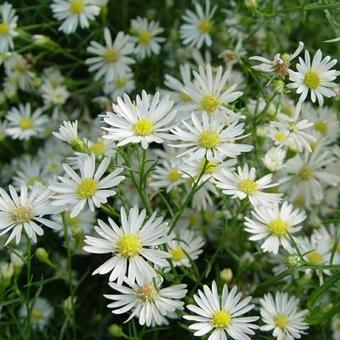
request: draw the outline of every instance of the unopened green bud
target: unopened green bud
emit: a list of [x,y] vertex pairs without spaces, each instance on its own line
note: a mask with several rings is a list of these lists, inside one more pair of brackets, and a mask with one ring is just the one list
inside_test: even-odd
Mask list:
[[44,45],[51,42],[51,39],[47,36],[39,34],[35,34],[37,35],[33,35],[32,37],[34,41],[37,45]]
[[71,296],[68,297],[64,300],[63,305],[64,308],[67,312],[72,310],[73,309],[72,306],[74,306],[76,303],[76,299],[77,301],[76,297],[73,297],[73,300]]
[[220,273],[220,278],[226,283],[232,282],[231,281],[233,277],[233,273],[231,269],[230,268],[227,268],[223,269]]
[[111,324],[108,329],[109,333],[112,337],[123,338],[127,338],[127,337],[122,328],[122,327],[116,324]]
[[299,257],[296,255],[290,255],[285,258],[285,263],[288,267],[289,268],[294,268],[298,266],[299,262]]
[[14,272],[14,268],[12,263],[6,263],[8,262],[1,264],[0,268],[1,286],[6,287],[10,284],[12,276],[13,276]]
[[79,152],[83,153],[87,153],[88,151],[88,149],[85,144],[83,140],[79,138],[76,139],[70,142],[70,145],[73,150]]
[[247,8],[251,10],[256,10],[258,8],[258,4],[257,0],[245,0],[244,3]]
[[47,252],[44,248],[40,247],[36,249],[35,254],[39,261],[40,261],[43,263],[49,264],[48,265],[53,267],[53,265],[49,258],[49,256]]
[[276,82],[275,80],[274,86],[275,92],[279,93],[283,93],[284,92],[285,84],[282,80],[277,80]]

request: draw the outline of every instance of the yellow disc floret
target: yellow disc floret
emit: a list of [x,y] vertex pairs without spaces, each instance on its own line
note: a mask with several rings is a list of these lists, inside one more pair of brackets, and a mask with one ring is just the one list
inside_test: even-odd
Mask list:
[[127,258],[132,257],[137,255],[141,252],[142,248],[142,244],[140,239],[137,235],[129,234],[124,236],[118,241],[117,248],[119,254]]
[[107,148],[104,142],[99,141],[95,143],[94,143],[89,147],[89,151],[92,153],[93,153],[98,156],[104,154],[106,152]]
[[210,33],[213,27],[212,23],[211,21],[207,19],[204,19],[200,21],[199,26],[199,30],[203,33]]
[[286,315],[282,315],[280,314],[274,317],[274,319],[275,325],[281,329],[285,329],[288,323],[288,317]]
[[170,170],[168,174],[168,179],[170,182],[174,182],[180,179],[181,177],[181,175],[178,169],[174,168]]
[[219,134],[218,133],[218,132],[211,130],[206,130],[202,132],[201,133],[198,138],[198,143],[202,148],[211,149],[212,149],[216,147],[221,143],[221,139]]
[[171,257],[173,261],[180,261],[186,259],[186,255],[182,247],[178,246],[171,249]]
[[108,63],[114,63],[119,59],[119,55],[117,51],[113,48],[108,48],[110,49],[107,49],[103,56],[105,62]]
[[79,198],[84,199],[88,199],[92,197],[96,192],[98,188],[98,181],[92,178],[85,178],[80,181],[76,189],[76,193]]
[[327,133],[328,127],[326,123],[327,122],[321,121],[319,121],[314,123],[314,129],[321,134],[323,134],[323,135]]
[[152,301],[155,300],[156,297],[158,297],[158,293],[153,284],[147,284],[143,286],[139,288],[138,287],[137,294],[138,298],[144,302]]
[[24,223],[30,221],[33,216],[33,213],[31,208],[26,206],[16,206],[18,207],[13,208],[10,213],[12,220],[16,223]]
[[310,70],[306,72],[304,78],[304,84],[310,89],[315,89],[319,87],[321,83],[321,81],[320,77],[318,73],[312,70]]
[[221,103],[218,97],[213,95],[206,95],[201,102],[201,106],[202,110],[207,112],[208,113],[212,113],[218,109]]
[[213,313],[212,320],[212,325],[216,328],[224,328],[228,327],[231,323],[232,320],[231,315],[229,312],[224,311],[220,310]]
[[258,188],[257,184],[254,180],[250,179],[243,179],[245,180],[241,180],[238,184],[238,189],[244,192],[249,195],[251,195],[257,192]]
[[142,44],[146,45],[147,44],[151,41],[152,37],[151,33],[147,31],[144,31],[139,33],[139,43]]
[[31,118],[29,117],[22,117],[19,122],[19,125],[21,129],[25,130],[27,129],[31,129],[33,126],[33,122]]
[[133,129],[136,135],[142,136],[146,136],[150,135],[154,132],[155,128],[155,126],[153,122],[149,119],[145,118],[143,118],[139,120],[133,125]]
[[274,136],[275,139],[279,142],[283,142],[286,138],[287,137],[285,133],[283,132],[277,132]]
[[303,181],[308,181],[314,178],[314,170],[309,166],[306,165],[302,167],[298,173],[298,177]]
[[315,250],[307,254],[307,256],[308,262],[314,265],[321,265],[323,261],[323,255],[319,252]]
[[125,87],[126,85],[126,80],[124,79],[116,79],[115,84],[116,88],[121,89]]
[[0,36],[4,36],[8,35],[9,31],[9,26],[7,22],[1,22],[0,25]]
[[267,226],[271,234],[272,234],[279,237],[284,236],[288,234],[288,225],[283,219],[279,218],[277,218],[268,223]]
[[32,319],[36,321],[40,320],[41,319],[43,315],[43,311],[42,310],[37,308],[33,308],[32,313]]
[[84,0],[71,0],[70,5],[70,12],[75,15],[79,14],[83,12],[85,7],[84,2]]

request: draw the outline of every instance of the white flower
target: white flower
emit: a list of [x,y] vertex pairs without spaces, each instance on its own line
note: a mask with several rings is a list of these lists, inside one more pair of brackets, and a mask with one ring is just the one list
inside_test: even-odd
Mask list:
[[65,103],[70,94],[67,90],[65,86],[59,86],[61,85],[53,86],[50,84],[43,84],[40,89],[42,97],[43,97],[44,103],[46,106],[61,105]]
[[293,206],[284,201],[280,208],[278,204],[271,207],[259,206],[255,206],[252,212],[252,218],[245,217],[245,230],[254,235],[249,237],[250,240],[255,241],[264,240],[261,246],[261,249],[266,252],[271,252],[277,255],[280,245],[287,250],[291,249],[289,236],[301,230],[303,226],[298,226],[305,220],[306,216],[304,212],[297,209],[293,209]]
[[111,272],[109,281],[116,281],[120,286],[126,277],[130,283],[136,282],[141,286],[145,279],[149,281],[156,276],[156,272],[149,262],[156,264],[162,267],[167,265],[168,263],[165,259],[169,257],[167,253],[156,248],[167,242],[169,238],[167,234],[169,230],[167,223],[163,223],[163,217],[156,218],[156,211],[145,223],[146,211],[144,208],[140,213],[137,205],[129,211],[129,216],[127,217],[123,206],[120,211],[122,227],[120,227],[110,218],[108,219],[110,226],[98,219],[98,226],[94,228],[101,237],[86,236],[84,250],[91,253],[100,254],[111,253],[111,258],[93,272],[93,275],[98,274],[102,275]]
[[37,235],[40,236],[44,233],[42,228],[37,223],[42,224],[53,229],[57,229],[58,225],[43,216],[58,213],[58,209],[52,206],[50,200],[51,192],[48,190],[42,190],[41,187],[36,186],[29,190],[25,184],[22,184],[20,190],[20,195],[18,195],[13,186],[9,185],[10,196],[0,187],[0,223],[1,235],[11,231],[11,233],[6,243],[7,244],[15,237],[17,245],[20,241],[23,228],[28,237],[35,242],[37,241]]
[[110,158],[105,158],[96,169],[96,164],[95,155],[91,153],[91,156],[87,156],[78,160],[78,167],[80,172],[80,176],[69,166],[66,164],[62,164],[66,173],[65,177],[58,176],[59,182],[50,186],[50,189],[54,192],[52,204],[58,206],[67,206],[67,208],[71,209],[71,217],[77,216],[87,203],[91,211],[94,211],[94,207],[98,207],[107,202],[107,198],[115,195],[117,193],[112,189],[116,186],[126,177],[118,175],[124,170],[120,168],[113,171],[108,175],[102,178],[110,164]]
[[337,85],[333,82],[340,73],[339,71],[330,69],[337,63],[336,59],[331,60],[331,57],[327,56],[322,59],[322,51],[319,49],[314,56],[311,64],[309,52],[305,50],[305,61],[300,56],[299,62],[296,66],[297,72],[289,70],[289,78],[292,82],[287,86],[296,90],[297,94],[301,94],[299,100],[299,104],[305,101],[308,94],[310,92],[312,102],[318,101],[321,107],[323,104],[323,95],[327,98],[336,95],[332,88]]
[[267,59],[259,56],[253,56],[248,59],[253,60],[261,62],[261,64],[251,67],[254,69],[262,72],[269,73],[277,72],[280,76],[284,77],[288,74],[289,70],[290,62],[299,55],[305,45],[301,42],[299,42],[299,46],[298,47],[292,55],[286,54],[285,53],[282,57],[279,53],[275,55],[273,61]]
[[191,98],[193,103],[190,103],[181,109],[193,110],[197,112],[205,111],[210,116],[220,120],[223,122],[229,117],[235,116],[234,112],[226,107],[226,105],[238,99],[243,93],[239,91],[234,91],[237,86],[236,83],[226,89],[226,84],[229,77],[229,71],[223,72],[222,66],[218,67],[215,74],[212,69],[209,63],[205,67],[201,66],[199,68],[199,72],[193,72],[195,80],[185,86],[182,90]]
[[213,22],[212,18],[217,8],[217,5],[210,9],[210,0],[205,0],[205,11],[198,2],[195,5],[195,12],[187,9],[182,17],[182,19],[185,23],[180,26],[180,35],[184,45],[187,45],[195,47],[200,48],[204,45],[208,46],[208,47],[212,45],[212,40],[210,34],[213,29]]
[[135,44],[135,53],[139,59],[143,59],[152,55],[153,54],[159,54],[160,50],[160,43],[166,40],[164,38],[156,36],[164,31],[164,29],[160,27],[158,22],[152,21],[149,22],[146,18],[137,17],[136,19],[131,19],[131,30],[133,35],[131,39]]
[[110,96],[113,101],[116,101],[118,97],[122,97],[124,93],[128,94],[132,92],[135,88],[135,83],[134,76],[132,72],[131,72],[126,73],[126,74],[115,77],[115,79],[111,82],[105,84],[103,90],[105,94]]
[[299,311],[299,301],[296,297],[290,296],[286,293],[280,292],[275,293],[275,299],[271,294],[267,294],[260,300],[261,306],[260,312],[263,321],[266,325],[260,327],[261,331],[273,331],[272,335],[279,340],[286,340],[299,339],[304,332],[308,327],[307,323],[304,320],[305,315],[307,314],[307,310]]
[[237,118],[228,126],[208,116],[206,112],[203,113],[200,117],[193,113],[191,114],[192,122],[190,125],[188,122],[182,121],[182,123],[186,129],[184,130],[178,126],[173,128],[172,132],[180,143],[170,146],[188,148],[177,157],[188,155],[188,159],[202,159],[206,156],[208,160],[215,158],[222,159],[226,157],[235,157],[239,155],[243,152],[247,152],[251,151],[253,147],[251,145],[234,143],[234,141],[246,137],[242,134],[244,131],[244,123],[239,123]]
[[276,148],[274,147],[269,150],[266,153],[262,160],[267,169],[268,169],[273,172],[277,171],[282,168],[286,154],[285,150],[281,148]]
[[117,146],[122,146],[131,143],[140,143],[144,149],[147,149],[149,144],[153,142],[159,143],[163,143],[165,139],[169,139],[170,135],[168,132],[170,128],[169,125],[176,116],[177,111],[172,109],[174,103],[167,96],[161,99],[158,92],[152,97],[142,90],[142,96],[137,95],[135,104],[131,102],[130,98],[124,93],[123,99],[119,97],[116,104],[112,104],[114,112],[107,112],[103,120],[110,126],[102,128],[109,133],[103,137],[119,142]]
[[[32,301],[34,301],[32,306],[31,313],[31,317],[32,327],[37,330],[42,331],[45,329],[48,324],[54,313],[54,309],[47,299],[46,301],[46,299],[39,297],[37,297],[37,298]],[[22,305],[22,306],[19,311],[20,316],[25,320],[27,319],[27,309],[26,305]]]
[[53,132],[53,135],[59,139],[69,144],[74,144],[78,139],[78,122],[77,120],[73,122],[68,121],[64,121],[62,125],[60,125],[59,130],[59,132]]
[[193,261],[195,261],[203,251],[204,242],[203,238],[192,230],[182,229],[178,234],[173,236],[172,240],[168,242],[167,246],[171,259],[173,266],[178,266],[191,267]]
[[5,1],[1,7],[0,5],[0,54],[6,54],[10,49],[14,49],[13,38],[18,35],[16,30],[18,17],[16,15],[15,11],[12,6],[12,5]]
[[331,327],[333,332],[333,340],[340,340],[340,314],[336,314],[332,319],[331,323]]
[[114,41],[112,41],[111,33],[108,28],[104,28],[104,38],[106,46],[104,46],[95,41],[91,41],[90,45],[87,49],[88,52],[95,55],[95,57],[88,58],[85,62],[89,67],[89,72],[96,72],[95,76],[95,80],[103,79],[107,85],[109,83],[120,77],[125,77],[127,73],[131,73],[130,65],[135,62],[130,56],[135,49],[130,36],[126,35],[122,32],[119,31]]
[[64,32],[66,34],[74,33],[79,24],[81,28],[85,28],[89,27],[91,21],[99,14],[100,10],[98,6],[92,4],[91,0],[53,0],[51,7],[54,17],[58,20],[63,22],[59,28],[59,30]]
[[42,115],[42,109],[37,109],[32,113],[30,102],[25,104],[26,105],[20,104],[18,108],[16,107],[11,108],[6,117],[9,123],[6,132],[8,135],[15,139],[26,140],[34,136],[38,136],[43,132],[44,128],[48,121],[47,117]]
[[179,300],[183,298],[187,294],[186,284],[175,285],[165,288],[161,288],[162,280],[158,275],[155,281],[150,281],[145,279],[139,284],[129,282],[128,286],[112,283],[108,285],[119,293],[112,295],[107,294],[103,296],[114,301],[107,306],[113,309],[111,313],[118,314],[122,314],[132,310],[130,317],[124,322],[127,322],[134,317],[139,318],[139,324],[153,327],[160,325],[168,324],[166,317],[172,317],[176,315],[174,311],[183,309],[183,302]]
[[248,297],[240,301],[242,294],[237,292],[237,288],[235,285],[229,292],[227,285],[223,286],[222,296],[220,298],[215,281],[213,281],[211,289],[206,285],[203,286],[203,291],[199,290],[198,295],[194,295],[194,299],[197,305],[186,305],[187,309],[197,315],[184,315],[183,318],[195,322],[188,327],[196,332],[193,335],[201,337],[206,334],[212,332],[207,340],[226,340],[228,335],[233,339],[251,340],[248,335],[255,335],[253,330],[259,327],[252,323],[260,317],[239,317],[253,309],[254,305],[250,303],[252,297]]
[[278,203],[281,199],[282,194],[261,192],[264,189],[277,186],[277,183],[271,183],[272,179],[272,174],[268,174],[257,180],[256,179],[256,169],[252,167],[250,170],[246,163],[243,168],[238,167],[237,172],[222,171],[222,174],[215,176],[215,183],[218,188],[222,189],[222,192],[228,195],[232,195],[233,198],[239,198],[241,201],[247,197],[252,205],[260,205],[271,206],[276,203]]

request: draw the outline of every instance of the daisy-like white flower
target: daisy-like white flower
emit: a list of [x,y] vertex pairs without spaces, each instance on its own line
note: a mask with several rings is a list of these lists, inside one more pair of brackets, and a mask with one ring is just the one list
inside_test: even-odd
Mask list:
[[269,150],[266,153],[262,160],[267,169],[268,169],[273,172],[277,171],[282,168],[283,164],[284,164],[284,160],[286,156],[286,152],[285,150],[281,148],[276,148],[274,147]]
[[191,262],[197,259],[203,251],[204,242],[203,238],[192,230],[181,229],[179,233],[173,237],[171,241],[168,242],[167,247],[169,253],[171,257],[171,260],[174,266],[180,266],[191,267]]
[[71,210],[70,217],[76,217],[84,208],[87,203],[91,211],[94,211],[94,207],[100,207],[100,205],[107,202],[107,198],[115,195],[117,193],[112,189],[116,186],[126,177],[118,175],[124,170],[120,168],[114,170],[108,175],[104,177],[103,176],[110,164],[110,158],[105,158],[96,169],[96,164],[95,155],[91,153],[91,156],[87,156],[78,160],[78,167],[80,172],[80,176],[69,166],[66,164],[62,164],[66,173],[65,177],[58,176],[59,181],[49,187],[54,192],[52,204],[58,206],[65,206]]
[[143,279],[140,284],[128,281],[128,286],[109,282],[109,286],[119,293],[118,294],[110,295],[108,294],[103,296],[106,298],[114,301],[107,306],[113,309],[111,313],[118,314],[122,314],[131,311],[131,314],[125,322],[127,322],[134,317],[139,318],[139,324],[153,327],[160,325],[168,324],[167,317],[171,317],[176,316],[175,311],[178,310],[183,310],[183,302],[179,300],[183,298],[187,294],[186,284],[175,285],[165,288],[161,288],[163,279],[159,275],[153,280]]
[[256,169],[252,167],[250,170],[246,163],[243,168],[238,167],[237,172],[222,171],[222,174],[215,176],[215,183],[217,187],[221,189],[224,194],[230,195],[234,198],[238,198],[243,201],[247,196],[251,204],[255,206],[258,205],[272,206],[273,204],[278,203],[281,199],[282,194],[278,193],[267,193],[261,190],[277,186],[277,183],[272,183],[272,174],[265,175],[261,178],[256,180]]
[[45,106],[50,107],[48,106],[62,105],[65,103],[68,98],[70,94],[67,90],[65,86],[57,85],[59,86],[53,86],[50,84],[43,84],[40,89],[41,94],[43,98]]
[[272,121],[270,124],[271,127],[275,129],[275,133],[273,134],[275,143],[288,146],[294,149],[296,149],[300,152],[305,149],[311,153],[311,144],[317,140],[304,130],[308,129],[313,126],[313,122],[308,121],[307,119],[299,120],[297,116],[290,117],[284,114],[278,114],[279,121]]
[[303,334],[306,334],[305,330],[308,329],[308,325],[304,320],[305,315],[307,314],[307,310],[299,311],[299,300],[295,297],[282,292],[277,292],[274,297],[270,294],[266,294],[260,301],[261,305],[260,314],[261,312],[262,321],[266,324],[259,328],[263,331],[272,331],[272,335],[279,340],[300,339]]
[[9,123],[7,128],[6,133],[14,139],[26,140],[34,136],[38,136],[43,132],[44,128],[48,121],[47,117],[42,115],[42,109],[37,109],[32,112],[30,103],[26,103],[25,105],[21,104],[17,107],[11,108],[6,117]]
[[206,334],[212,332],[207,340],[226,340],[228,335],[233,339],[251,340],[249,336],[255,334],[253,330],[259,327],[253,323],[260,318],[256,316],[239,317],[253,309],[254,305],[250,303],[252,297],[248,297],[240,301],[242,294],[237,292],[237,288],[235,285],[229,292],[227,284],[223,286],[222,297],[219,296],[216,284],[214,280],[210,289],[207,285],[203,285],[203,291],[198,290],[198,295],[194,295],[194,299],[197,305],[186,305],[188,310],[197,315],[184,315],[184,319],[195,322],[188,327],[196,332],[193,335],[201,337]]
[[112,100],[112,101],[116,101],[118,97],[120,97],[125,93],[127,94],[131,93],[135,88],[134,74],[131,72],[126,73],[126,74],[118,76],[111,82],[105,84],[103,90],[106,95],[109,95]]
[[285,202],[280,206],[275,204],[271,207],[261,206],[255,206],[252,212],[252,218],[245,217],[245,230],[253,235],[248,239],[255,241],[264,240],[261,246],[261,249],[266,252],[271,252],[277,255],[280,245],[287,250],[291,249],[289,236],[301,230],[302,228],[301,223],[305,220],[306,216],[304,212],[297,209],[293,209],[292,205]]
[[205,67],[201,66],[199,68],[199,72],[194,72],[194,81],[188,84],[183,90],[192,100],[193,103],[185,106],[186,110],[193,110],[199,112],[205,111],[210,116],[223,121],[230,116],[232,117],[236,114],[225,106],[237,99],[243,94],[239,91],[234,91],[238,85],[234,84],[226,89],[226,85],[229,75],[229,71],[223,72],[222,66],[218,67],[215,74],[209,63]]
[[131,22],[132,40],[135,44],[135,53],[139,59],[143,59],[152,55],[153,54],[159,54],[160,50],[160,43],[166,40],[164,38],[156,36],[164,31],[164,29],[160,27],[158,22],[152,21],[149,22],[146,18],[137,17],[136,19],[132,19]]
[[13,39],[18,33],[16,31],[18,17],[16,15],[15,11],[12,6],[12,5],[5,1],[0,8],[0,15],[1,13],[0,20],[0,54],[6,54],[9,50],[14,48]]
[[234,143],[234,141],[246,137],[242,135],[244,131],[244,123],[239,123],[237,118],[228,126],[219,122],[211,117],[205,112],[199,118],[195,113],[191,113],[192,123],[184,121],[182,123],[186,129],[185,130],[177,126],[171,130],[179,142],[170,146],[175,147],[182,147],[187,149],[177,156],[189,155],[189,159],[202,159],[206,156],[208,160],[215,158],[222,159],[226,157],[235,157],[239,155],[243,152],[247,152],[251,151],[253,147],[251,145]]
[[184,45],[188,45],[200,49],[204,45],[208,46],[208,47],[212,45],[212,40],[210,36],[212,32],[213,28],[213,17],[216,10],[217,6],[210,7],[210,0],[205,0],[205,9],[197,2],[195,5],[195,12],[187,9],[182,17],[182,19],[185,23],[181,25],[180,30],[180,35]]
[[144,90],[141,97],[137,95],[135,104],[131,102],[130,98],[124,93],[123,99],[119,97],[116,104],[112,104],[114,112],[107,112],[104,121],[110,126],[102,128],[109,133],[103,137],[118,142],[117,147],[131,143],[140,143],[144,149],[147,149],[149,144],[153,142],[159,143],[163,143],[164,139],[168,139],[172,136],[168,133],[170,129],[169,125],[175,118],[177,111],[172,109],[174,104],[167,95],[160,100],[160,96],[158,92],[153,96],[148,95]]
[[95,55],[95,57],[88,58],[85,62],[89,67],[89,72],[95,72],[95,80],[103,79],[107,85],[109,83],[120,77],[124,77],[126,74],[131,73],[130,65],[135,62],[130,56],[134,50],[134,45],[131,40],[130,36],[126,35],[122,32],[119,31],[114,41],[112,41],[112,37],[108,28],[104,28],[104,34],[105,46],[102,45],[95,41],[91,41],[90,45],[87,49],[88,52]]
[[54,17],[58,20],[63,22],[59,28],[59,30],[64,32],[66,34],[74,33],[79,24],[81,28],[86,28],[90,26],[90,21],[94,20],[96,16],[100,13],[100,8],[92,3],[91,0],[53,0],[51,7]]
[[305,61],[300,56],[299,62],[296,66],[297,72],[289,70],[289,78],[292,82],[287,86],[296,90],[297,94],[301,94],[299,100],[300,104],[305,101],[309,91],[313,104],[317,99],[321,107],[324,101],[323,97],[331,97],[336,95],[332,89],[337,85],[333,82],[340,73],[340,71],[332,70],[332,68],[337,63],[336,59],[331,60],[330,55],[322,59],[322,51],[319,49],[314,56],[311,63],[309,52],[305,50]]
[[156,248],[166,243],[169,239],[168,233],[169,229],[167,223],[163,222],[163,217],[156,218],[156,212],[145,223],[146,211],[144,208],[140,213],[137,204],[129,212],[128,218],[123,207],[120,209],[122,227],[120,227],[109,217],[109,225],[98,219],[98,226],[94,228],[101,238],[86,235],[84,250],[90,253],[100,254],[111,253],[111,258],[93,272],[93,275],[98,274],[102,275],[111,272],[109,281],[116,281],[120,286],[126,277],[132,283],[136,282],[140,285],[143,285],[145,279],[150,282],[156,276],[156,272],[149,262],[156,264],[162,267],[169,263],[165,259],[169,257],[168,253]]
[[299,42],[299,46],[292,55],[286,54],[280,55],[279,53],[275,55],[272,61],[262,57],[258,56],[253,56],[248,59],[261,62],[261,64],[251,67],[254,69],[263,72],[267,73],[271,73],[275,72],[284,78],[288,74],[291,61],[298,56],[301,52],[304,46],[303,42]]
[[25,184],[22,184],[20,190],[20,194],[19,196],[12,185],[9,186],[10,197],[4,189],[0,188],[0,227],[1,231],[0,236],[10,231],[11,233],[6,243],[7,245],[12,239],[16,238],[16,245],[20,242],[23,228],[29,238],[36,242],[37,240],[37,235],[40,236],[44,234],[43,230],[39,224],[41,224],[53,229],[57,229],[59,225],[44,217],[44,216],[58,213],[59,211],[56,207],[52,206],[50,200],[51,193],[48,189],[42,190],[41,187],[36,186],[29,190]]
[[53,135],[59,139],[71,145],[75,144],[79,140],[78,135],[78,122],[77,120],[73,122],[69,121],[64,121],[62,125],[60,125],[59,130],[59,132],[53,132]]

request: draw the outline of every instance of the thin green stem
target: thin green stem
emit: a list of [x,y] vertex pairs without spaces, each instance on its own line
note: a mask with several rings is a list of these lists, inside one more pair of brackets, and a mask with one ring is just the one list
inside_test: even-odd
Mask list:
[[31,333],[32,329],[31,324],[31,316],[32,308],[30,299],[31,287],[31,260],[32,256],[31,251],[31,239],[26,234],[26,242],[27,240],[26,247],[26,264],[27,274],[26,279],[27,283],[26,288],[26,303],[25,301],[26,307],[26,314],[27,312],[26,321],[26,336],[28,336],[27,340],[28,339],[31,339]]

